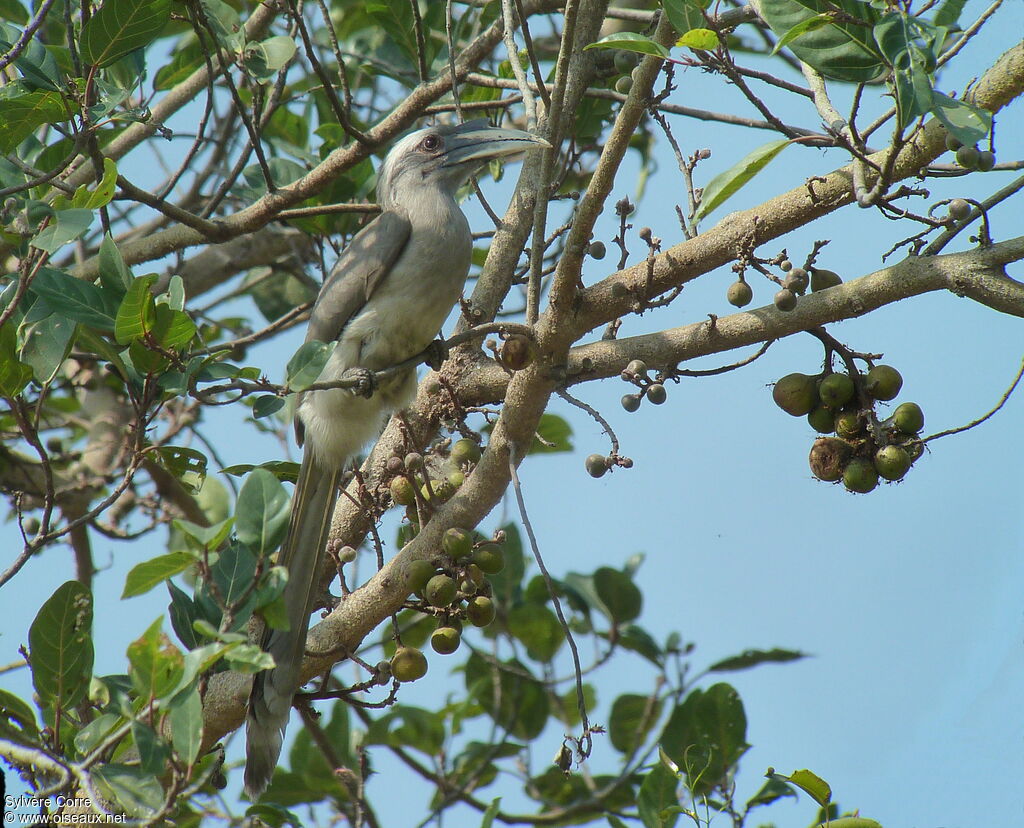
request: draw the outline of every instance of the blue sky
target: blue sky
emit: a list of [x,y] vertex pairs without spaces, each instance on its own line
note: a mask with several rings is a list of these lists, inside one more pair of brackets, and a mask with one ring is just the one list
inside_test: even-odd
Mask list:
[[[587,453],[608,451],[599,427],[559,400],[551,408],[574,423],[576,454],[533,458],[521,470],[530,515],[552,574],[619,565],[637,551],[647,556],[636,578],[646,597],[641,623],[661,641],[673,629],[697,644],[695,668],[751,647],[801,649],[814,658],[720,677],[736,685],[746,705],[751,747],[737,782],[741,799],[756,792],[765,769],[810,768],[831,782],[837,802],[892,827],[965,828],[987,821],[1024,825],[1024,727],[1019,704],[1024,695],[1021,521],[1024,399],[1017,395],[990,421],[967,433],[939,440],[902,482],[859,497],[811,478],[806,459],[814,434],[802,419],[790,418],[771,404],[769,383],[792,371],[816,372],[821,348],[808,334],[777,343],[766,356],[741,371],[670,385],[667,404],[627,415],[617,404],[627,385],[617,379],[585,385],[573,392],[608,416],[634,466],[592,481],[582,467]],[[924,408],[927,433],[962,424],[989,410],[1010,383],[1024,354],[1021,322],[951,295],[933,293],[830,328],[833,335],[857,350],[880,352],[906,379],[899,401],[914,399]],[[97,671],[121,672],[124,648],[166,605],[162,592],[119,603],[126,566],[163,551],[155,541],[128,551],[96,537],[97,565],[114,567],[97,577]],[[761,249],[766,256],[786,245],[795,261],[804,257],[814,239],[831,239],[818,262],[850,279],[881,268],[880,254],[911,230],[854,207]],[[35,608],[71,572],[66,549],[52,549],[30,566],[3,595],[10,610],[0,636],[0,664],[15,659]],[[839,152],[790,147],[758,178],[704,224],[843,163]],[[725,267],[689,286],[671,308],[623,325],[623,337],[731,311],[724,294],[733,274]],[[1010,3],[941,81],[943,90],[960,89],[1024,32],[1024,4]],[[704,182],[773,135],[735,133],[714,124],[677,120],[676,134],[686,152],[710,146],[714,156],[698,168]],[[684,196],[665,143],[634,222],[671,244],[681,240],[671,207]],[[430,794],[409,781],[407,770],[382,762],[370,788],[385,826],[407,826]],[[220,411],[212,431],[229,464],[279,458],[279,443],[255,435],[238,438],[239,411]],[[677,75],[676,104],[752,114],[716,81],[693,70]],[[647,690],[651,675],[641,660],[625,653],[597,680],[600,722],[616,694]],[[463,685],[434,657],[428,681],[402,689],[402,702],[430,706]],[[996,131],[999,160],[1024,158],[1020,101],[1003,112]],[[929,184],[933,199],[987,193],[1009,182],[1014,173]],[[805,826],[816,812],[807,798],[764,810],[761,817],[782,826]],[[248,361],[279,375],[288,347],[252,350]],[[1020,234],[1019,209],[996,214],[992,229],[997,239]],[[562,734],[549,730],[533,751],[535,773],[543,771]],[[635,194],[636,160],[631,157],[619,173],[613,198]],[[508,183],[482,185],[493,206],[504,207]],[[446,826],[476,826],[480,819],[467,809],[454,811]],[[599,771],[615,758],[611,745],[597,741],[594,765]],[[814,126],[818,118],[804,108],[784,111],[786,120]],[[771,302],[772,285],[753,281],[754,307]],[[612,272],[611,256],[584,272],[588,283]],[[25,690],[25,671],[0,675],[2,686]],[[467,209],[474,229],[484,229],[487,219],[474,201]],[[517,802],[511,786],[499,783],[486,792]],[[595,236],[610,242],[616,228],[609,218]],[[734,360],[726,355],[685,367],[707,367]],[[398,777],[408,797],[385,793]],[[966,19],[984,4],[970,0]],[[1019,263],[1009,273],[1024,279]]]

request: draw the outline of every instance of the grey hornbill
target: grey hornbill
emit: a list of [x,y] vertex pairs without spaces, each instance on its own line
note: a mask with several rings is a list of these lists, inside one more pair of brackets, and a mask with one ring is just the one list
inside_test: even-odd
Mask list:
[[268,784],[277,764],[303,657],[309,616],[313,608],[319,560],[326,544],[344,465],[378,433],[386,416],[410,403],[416,391],[416,370],[412,367],[389,376],[374,387],[369,373],[393,366],[422,352],[432,342],[462,292],[471,260],[472,240],[469,225],[455,198],[457,191],[485,162],[548,143],[524,131],[491,127],[481,119],[455,126],[441,125],[415,131],[398,142],[388,154],[378,176],[377,193],[383,212],[353,238],[324,282],[310,316],[306,340],[337,341],[319,380],[358,379],[371,386],[369,396],[342,388],[304,392],[297,401],[294,426],[303,457],[293,497],[289,526],[278,560],[289,572],[284,598],[289,629],[266,629],[261,646],[274,657],[276,667],[255,675],[247,716],[245,791],[256,799]]

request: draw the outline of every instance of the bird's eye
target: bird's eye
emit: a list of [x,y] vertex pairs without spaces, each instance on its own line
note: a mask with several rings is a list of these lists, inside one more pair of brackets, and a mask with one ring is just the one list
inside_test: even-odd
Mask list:
[[434,151],[438,149],[440,145],[440,138],[435,134],[429,134],[421,141],[421,147],[425,150],[430,151]]

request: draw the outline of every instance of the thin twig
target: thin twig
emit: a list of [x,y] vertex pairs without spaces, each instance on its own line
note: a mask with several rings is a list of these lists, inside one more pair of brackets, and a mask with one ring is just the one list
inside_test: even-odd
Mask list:
[[547,569],[540,551],[534,530],[528,516],[516,465],[516,457],[509,455],[509,471],[521,517],[529,539],[532,552],[544,579],[553,606],[570,648],[574,665],[577,703],[582,729],[579,751],[584,758],[590,754],[592,743],[591,729],[587,713],[582,677],[582,667],[576,643],[571,630],[563,612],[559,598],[552,579]]
[[1020,368],[1008,389],[1004,393],[995,407],[981,417],[965,425],[942,431],[924,438],[919,442],[927,443],[943,437],[963,432],[976,427],[990,418],[1004,406],[1024,376],[1024,359],[1022,359]]

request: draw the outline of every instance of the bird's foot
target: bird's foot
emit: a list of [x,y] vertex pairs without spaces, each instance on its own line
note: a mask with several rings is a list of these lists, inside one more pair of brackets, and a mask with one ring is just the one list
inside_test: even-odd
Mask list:
[[449,349],[445,340],[441,339],[436,339],[429,344],[425,350],[424,363],[433,370],[440,370],[441,366],[447,359],[449,355]]
[[347,383],[352,383],[349,389],[352,393],[367,398],[371,398],[378,385],[375,374],[366,368],[358,367],[347,369],[341,379]]

